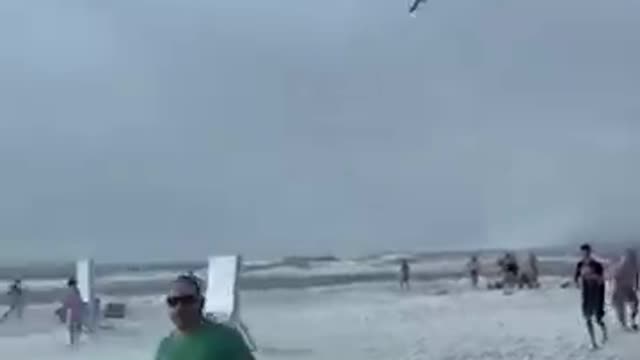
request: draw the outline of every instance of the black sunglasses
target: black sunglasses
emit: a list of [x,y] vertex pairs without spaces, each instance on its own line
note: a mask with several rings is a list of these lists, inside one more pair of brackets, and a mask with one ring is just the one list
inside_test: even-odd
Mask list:
[[196,303],[199,299],[199,297],[195,295],[184,295],[180,296],[170,296],[166,298],[166,302],[169,307],[176,307],[179,305],[192,305]]

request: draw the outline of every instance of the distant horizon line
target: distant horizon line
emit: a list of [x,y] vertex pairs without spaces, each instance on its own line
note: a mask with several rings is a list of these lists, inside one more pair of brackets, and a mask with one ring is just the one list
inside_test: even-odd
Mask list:
[[[380,250],[356,256],[342,256],[329,252],[313,254],[304,254],[286,255],[275,257],[255,258],[242,255],[242,253],[223,252],[219,254],[230,255],[241,255],[244,262],[275,261],[290,259],[312,259],[332,258],[339,260],[359,260],[395,254],[399,255],[404,254],[416,256],[429,256],[458,255],[474,253],[490,253],[506,251],[547,251],[569,249],[577,244],[569,243],[560,245],[527,246],[479,247],[456,247],[433,250],[401,250]],[[206,257],[201,259],[187,258],[182,258],[175,260],[158,258],[149,260],[140,259],[122,260],[103,260],[99,257],[83,256],[58,260],[48,259],[42,259],[6,260],[0,259],[0,268],[23,267],[35,267],[68,266],[74,264],[77,260],[91,258],[101,265],[114,266],[146,266],[187,265],[206,263]],[[594,245],[600,242],[593,242]]]

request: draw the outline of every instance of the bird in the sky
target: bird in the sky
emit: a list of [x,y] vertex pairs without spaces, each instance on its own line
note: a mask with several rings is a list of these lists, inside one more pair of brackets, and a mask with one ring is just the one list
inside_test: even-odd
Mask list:
[[426,4],[428,0],[411,0],[411,2],[409,8],[409,13],[411,16],[415,16],[416,11],[417,11],[421,4]]

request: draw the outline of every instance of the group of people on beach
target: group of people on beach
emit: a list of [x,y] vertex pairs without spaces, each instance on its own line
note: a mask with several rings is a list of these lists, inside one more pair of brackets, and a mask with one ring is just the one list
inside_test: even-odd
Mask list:
[[[527,259],[527,269],[522,269],[515,254],[511,252],[507,252],[497,260],[497,264],[500,270],[500,280],[488,284],[488,289],[505,289],[507,292],[516,288],[538,288],[540,285],[538,279],[539,270],[537,256],[532,252],[529,253]],[[477,255],[472,255],[466,266],[466,270],[470,279],[471,284],[474,288],[478,288],[481,271],[481,265]],[[410,266],[407,258],[400,261],[400,286],[402,290],[410,290]]]
[[[252,352],[242,335],[231,326],[213,320],[204,313],[204,297],[201,279],[191,273],[178,276],[171,284],[166,300],[169,316],[175,327],[173,331],[160,342],[155,355],[156,360],[219,359],[238,360],[255,360]],[[61,307],[55,312],[61,322],[66,323],[69,331],[69,341],[72,346],[77,344],[80,336],[86,326],[87,316],[86,309],[87,305],[83,300],[75,278],[70,278],[67,282],[67,289],[61,300]],[[17,280],[9,288],[9,309],[3,314],[1,319],[5,320],[14,315],[20,320],[25,303],[24,289],[21,281]]]
[[[584,243],[580,248],[581,258],[576,265],[573,280],[574,285],[581,289],[581,309],[593,348],[598,348],[594,328],[594,321],[600,328],[602,332],[602,343],[606,342],[608,337],[607,328],[604,320],[607,289],[607,284],[611,284],[611,304],[613,308],[618,322],[623,329],[631,331],[638,331],[639,326],[637,320],[639,309],[638,291],[640,286],[640,266],[638,262],[637,252],[633,249],[627,249],[619,261],[607,264],[593,256],[592,246]],[[520,266],[517,258],[513,252],[507,252],[496,261],[499,268],[500,280],[487,284],[488,289],[504,289],[506,293],[510,293],[516,288],[530,288],[534,289],[539,287],[539,269],[537,256],[531,251],[528,255],[524,271]],[[479,279],[481,272],[481,264],[477,255],[473,255],[467,263],[466,268],[471,284],[474,288],[478,287]],[[401,260],[400,283],[402,289],[409,289],[410,268],[407,260]]]
[[[637,293],[640,285],[640,270],[636,251],[628,248],[618,262],[607,263],[595,257],[590,244],[580,246],[581,257],[574,268],[573,281],[581,291],[581,309],[592,346],[599,347],[595,332],[595,324],[602,332],[601,343],[605,343],[608,338],[605,314],[607,287],[612,284],[611,303],[621,328],[631,331],[638,330],[637,318],[639,305]],[[217,354],[222,358],[245,360],[252,360],[253,356],[239,333],[231,328],[211,321],[203,313],[204,299],[201,282],[194,274],[180,275],[173,283],[166,301],[170,317],[177,328],[161,342],[156,354],[156,360],[174,360],[195,358],[193,351],[199,349]],[[61,306],[56,312],[62,322],[67,324],[70,344],[75,346],[87,322],[87,305],[83,300],[76,280],[72,278],[67,281],[67,290],[61,301]],[[538,260],[534,253],[528,254],[525,272],[521,268],[514,253],[508,252],[497,261],[502,276],[501,285],[495,286],[510,289],[527,287],[534,288],[540,287]],[[5,321],[13,315],[18,319],[22,318],[25,305],[25,292],[21,280],[16,280],[10,286],[7,293],[9,300],[9,309],[0,317],[0,321]],[[481,271],[481,264],[477,256],[473,255],[467,264],[466,268],[473,287],[477,287]],[[401,285],[403,289],[409,289],[410,269],[408,260],[402,260],[400,265]]]
[[[487,284],[488,289],[504,289],[507,294],[517,288],[527,288],[534,289],[540,286],[538,279],[539,275],[538,260],[536,255],[532,252],[528,253],[525,266],[521,266],[516,256],[513,252],[507,252],[496,261],[499,269],[500,280]],[[467,265],[467,269],[473,287],[477,287],[480,273],[480,263],[477,256],[473,255]]]
[[[55,314],[62,323],[66,323],[68,328],[70,345],[76,345],[83,329],[83,325],[86,319],[86,305],[83,300],[75,278],[70,278],[67,282],[67,288],[61,299],[61,307],[56,310]],[[22,320],[24,311],[26,304],[26,293],[22,283],[21,279],[16,279],[9,287],[7,294],[9,304],[9,308],[0,317],[0,323],[4,322],[14,317],[18,320]]]
[[[573,277],[573,282],[575,286],[581,289],[581,308],[591,342],[594,349],[599,346],[596,340],[594,328],[594,321],[600,328],[602,332],[602,343],[606,342],[608,337],[607,328],[604,320],[607,289],[607,284],[611,284],[611,304],[613,308],[618,322],[623,329],[637,331],[638,327],[637,319],[639,304],[637,293],[640,285],[640,269],[636,251],[628,248],[620,260],[607,264],[593,256],[591,244],[584,244],[580,246],[581,258],[576,265]],[[508,291],[516,287],[522,287],[536,288],[540,286],[538,279],[539,274],[538,261],[534,253],[529,253],[527,260],[528,271],[521,271],[514,253],[507,253],[497,261],[503,280],[488,285],[489,289],[502,288]],[[480,265],[477,256],[473,256],[467,266],[472,285],[477,287]]]
[[[528,259],[529,271],[521,271],[516,256],[512,253],[508,251],[502,258],[498,259],[498,263],[502,277],[502,280],[492,283],[488,285],[490,289],[500,288],[511,289],[517,287],[522,288],[524,287],[535,288],[539,287],[538,278],[538,264],[536,254],[530,253]],[[477,255],[473,255],[466,266],[473,288],[478,287],[479,279],[481,272],[481,266]],[[400,261],[400,289],[405,290],[410,290],[410,266],[407,258]]]

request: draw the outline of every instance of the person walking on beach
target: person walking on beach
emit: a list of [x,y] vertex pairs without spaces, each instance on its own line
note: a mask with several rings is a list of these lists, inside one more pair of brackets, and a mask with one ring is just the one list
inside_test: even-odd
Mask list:
[[502,264],[503,280],[503,287],[505,294],[511,294],[516,286],[518,282],[519,276],[519,267],[516,255],[510,252],[507,252],[504,257],[501,263]]
[[538,268],[537,259],[536,255],[532,252],[530,252],[527,257],[527,260],[523,267],[519,272],[518,283],[518,287],[521,289],[525,287],[530,289],[534,289],[539,287],[538,278]]
[[240,333],[227,325],[214,322],[205,317],[203,310],[205,300],[197,280],[191,276],[182,275],[172,282],[166,301],[169,311],[169,316],[176,328],[169,335],[162,339],[156,351],[155,360],[254,360],[253,354]]
[[[638,298],[637,294],[639,283],[639,267],[636,250],[632,249],[627,249],[621,263],[615,268],[613,273],[614,287],[612,297],[612,303],[616,313],[619,322],[623,329],[627,329],[638,330],[638,325],[636,319],[638,312]],[[631,318],[630,328],[627,323],[626,308],[628,304],[630,308]]]
[[77,282],[75,278],[70,278],[67,283],[67,293],[63,299],[61,312],[64,316],[67,324],[69,335],[69,343],[71,346],[75,346],[79,339],[83,327],[85,308],[85,304],[80,293],[80,291],[77,286]]
[[602,344],[608,340],[607,328],[604,322],[605,310],[605,291],[604,268],[602,264],[593,258],[592,253],[592,247],[588,244],[583,244],[580,248],[582,255],[582,259],[577,263],[574,276],[574,281],[581,289],[581,294],[582,300],[581,307],[582,311],[593,348],[599,348],[596,341],[593,323],[594,317],[602,332]]
[[467,270],[469,273],[470,278],[472,286],[477,289],[478,283],[480,270],[480,266],[478,258],[476,255],[473,255],[467,265]]
[[7,294],[9,301],[9,308],[0,318],[0,322],[3,322],[7,320],[11,314],[15,314],[17,319],[22,319],[25,302],[24,295],[24,290],[20,279],[16,279],[9,287]]
[[528,262],[530,274],[530,278],[529,280],[530,282],[529,287],[532,288],[537,288],[540,286],[539,279],[539,272],[538,259],[535,253],[534,252],[530,252],[528,256]]
[[401,289],[405,290],[409,290],[410,288],[410,267],[407,260],[403,259],[401,263],[400,276],[400,283]]

